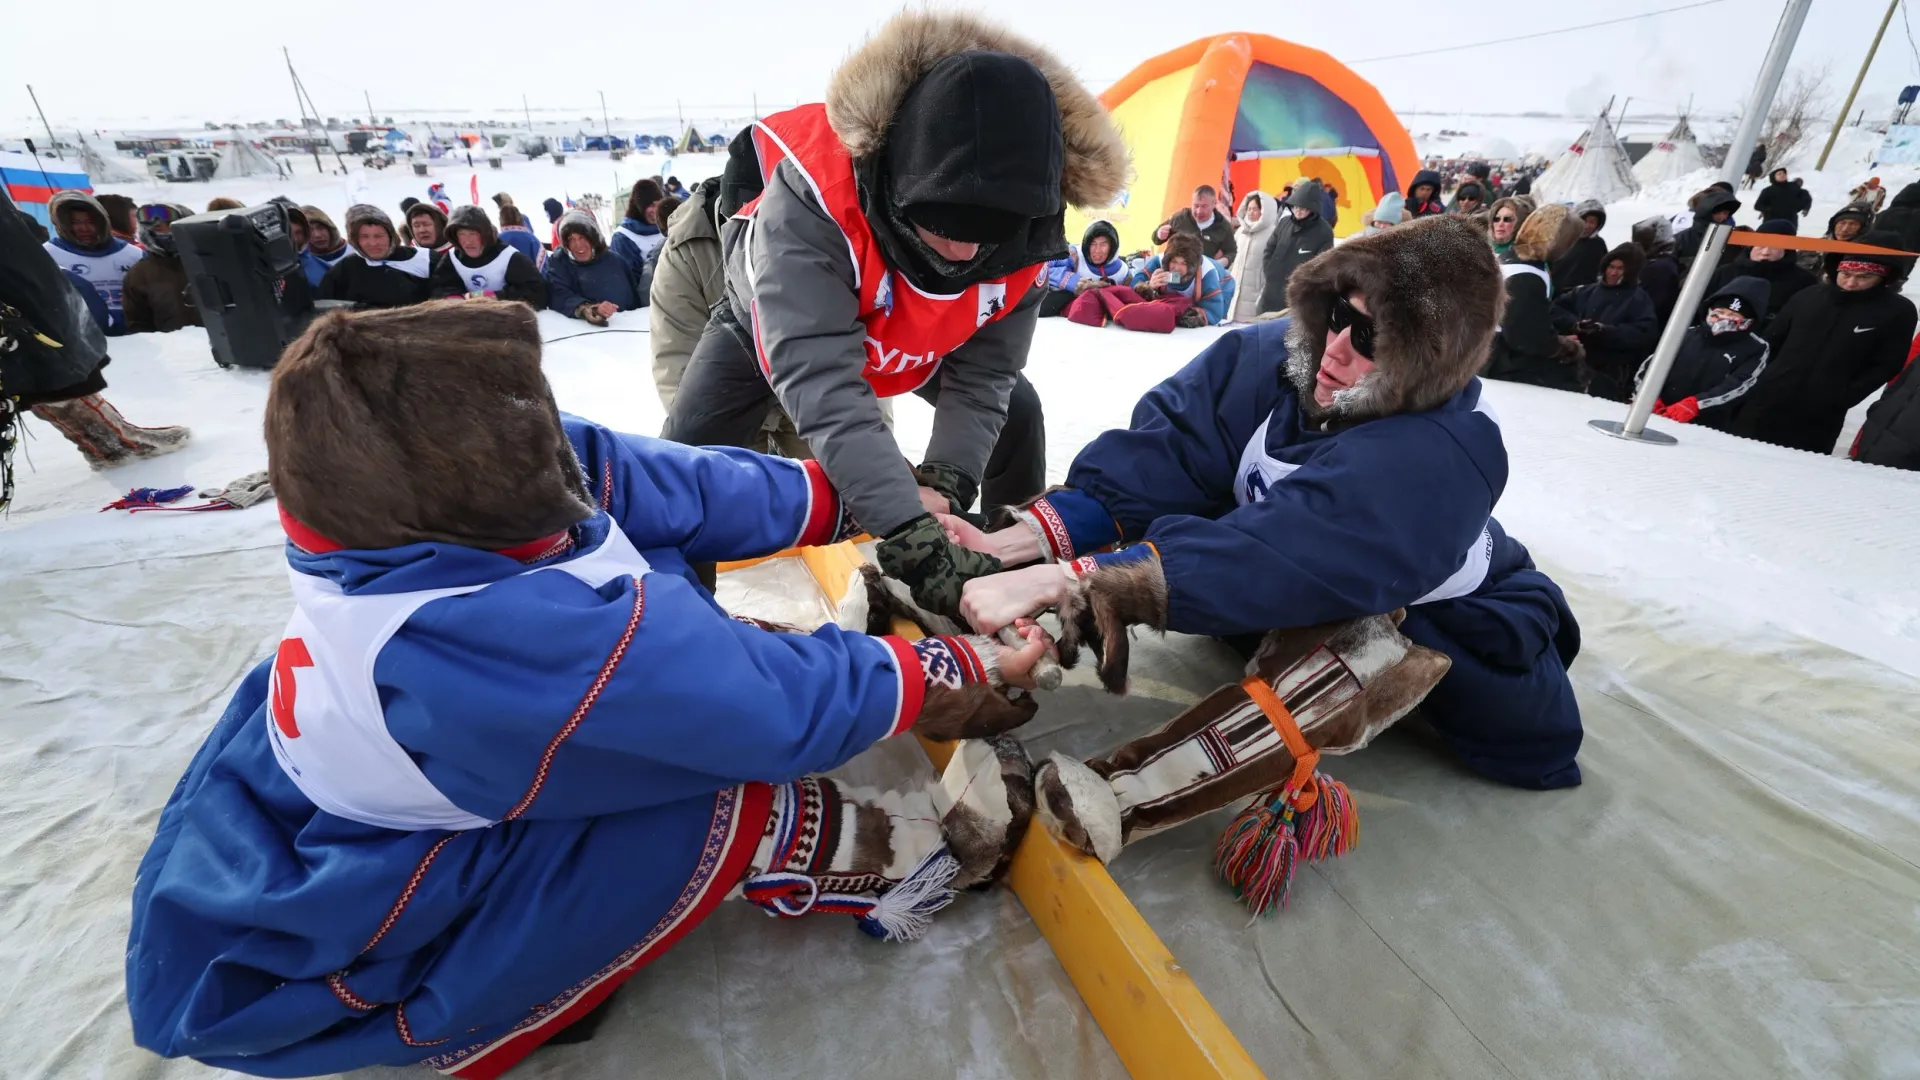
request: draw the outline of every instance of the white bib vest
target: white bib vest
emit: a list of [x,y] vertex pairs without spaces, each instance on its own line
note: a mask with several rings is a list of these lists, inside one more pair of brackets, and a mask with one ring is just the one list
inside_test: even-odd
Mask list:
[[399,261],[370,259],[356,251],[357,255],[370,266],[394,268],[412,276],[423,279],[429,276],[431,265],[431,253],[424,249],[414,248],[414,255],[408,259]]
[[456,249],[446,256],[469,295],[489,292],[498,293],[505,287],[507,266],[517,252],[513,247],[503,245],[503,250],[492,260],[478,267],[473,266],[463,261],[463,255]]
[[[406,751],[389,733],[373,673],[382,648],[416,610],[435,599],[478,592],[484,585],[379,595],[347,595],[333,582],[288,567],[296,606],[276,654],[265,719],[275,758],[292,781],[319,808],[337,816],[376,827],[407,831],[434,829],[466,830],[495,823],[462,810],[432,785]],[[612,526],[600,546],[563,563],[523,573],[561,572],[595,588],[618,577],[645,575],[651,568],[620,529]]]
[[[1267,454],[1265,446],[1271,416],[1258,427],[1244,449],[1236,475],[1235,499],[1242,506],[1266,500],[1271,489],[1301,466],[1280,461]],[[1470,595],[1483,584],[1490,569],[1493,542],[1490,529],[1483,527],[1481,534],[1463,555],[1460,567],[1438,587],[1412,603],[1416,605]],[[1497,424],[1497,418],[1487,404],[1483,394],[1474,411],[1481,413]]]
[[616,234],[625,236],[637,247],[642,258],[650,255],[653,249],[664,243],[665,237],[664,233],[659,233],[649,236],[638,233],[622,226],[615,230]]
[[123,244],[115,251],[103,253],[74,253],[48,241],[43,246],[59,267],[85,280],[93,287],[110,311],[119,312],[123,307],[123,283],[126,273],[146,255],[143,250],[130,244]]

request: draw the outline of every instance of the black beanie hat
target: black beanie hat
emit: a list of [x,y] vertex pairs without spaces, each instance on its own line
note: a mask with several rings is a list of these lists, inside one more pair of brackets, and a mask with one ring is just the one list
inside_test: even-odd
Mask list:
[[1008,53],[971,51],[953,54],[931,67],[909,92],[894,116],[885,153],[892,202],[909,220],[949,239],[987,243],[1008,239],[1025,221],[1058,215],[1063,207],[1061,188],[1064,151],[1060,112],[1048,80],[1032,62]]
[[1783,235],[1797,235],[1796,224],[1792,219],[1782,218],[1772,218],[1763,222],[1756,231],[1760,233]]
[[753,139],[753,126],[748,125],[735,135],[728,147],[729,157],[719,181],[718,192],[718,210],[721,218],[730,218],[762,191],[763,187],[758,158],[758,151]]

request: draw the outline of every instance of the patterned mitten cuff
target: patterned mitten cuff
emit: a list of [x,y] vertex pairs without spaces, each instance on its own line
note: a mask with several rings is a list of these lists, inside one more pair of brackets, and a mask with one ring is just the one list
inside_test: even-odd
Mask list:
[[1042,559],[1047,562],[1070,561],[1080,554],[1098,551],[1119,542],[1122,538],[1120,529],[1104,506],[1092,496],[1073,488],[1057,488],[1014,512],[1015,517],[1033,531],[1038,540]]
[[914,643],[912,647],[919,661],[926,686],[957,690],[967,683],[985,683],[997,688],[1005,686],[999,670],[996,651],[989,639],[979,635],[926,637]]

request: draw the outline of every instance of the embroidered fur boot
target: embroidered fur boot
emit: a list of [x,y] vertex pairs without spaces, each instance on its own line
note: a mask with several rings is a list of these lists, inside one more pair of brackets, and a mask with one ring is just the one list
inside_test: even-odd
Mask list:
[[169,453],[187,445],[192,433],[185,426],[143,427],[128,422],[115,406],[96,393],[68,401],[35,405],[33,413],[54,426],[78,447],[93,468],[102,469],[137,459]]

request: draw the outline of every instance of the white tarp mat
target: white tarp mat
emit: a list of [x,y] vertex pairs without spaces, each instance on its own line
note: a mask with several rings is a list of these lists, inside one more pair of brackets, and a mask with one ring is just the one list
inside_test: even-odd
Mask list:
[[[1530,387],[1492,386],[1515,463],[1501,518],[1567,590],[1587,642],[1573,673],[1588,725],[1583,788],[1546,794],[1500,789],[1464,773],[1411,722],[1329,769],[1354,787],[1364,827],[1349,857],[1301,872],[1289,910],[1254,924],[1209,873],[1218,819],[1145,840],[1117,860],[1113,873],[1269,1076],[1837,1077],[1920,1076],[1920,574],[1920,478],[1682,429],[1680,448],[1631,447],[1583,427],[1622,408]],[[198,330],[117,340],[111,397],[137,422],[190,419],[199,446],[156,462],[94,475],[42,424],[17,512],[0,536],[0,826],[0,1059],[8,1076],[144,1078],[213,1076],[192,1062],[164,1062],[130,1045],[121,974],[131,877],[165,799],[240,675],[268,650],[285,619],[286,590],[273,509],[181,516],[92,514],[126,486],[221,482],[257,467],[262,376],[213,369]],[[1120,1077],[1120,1066],[1016,900],[1001,892],[963,897],[919,944],[887,947],[832,917],[780,922],[733,904],[630,983],[592,1043],[541,1051],[513,1075],[538,1078],[841,1076]],[[1108,698],[1077,671],[1024,734],[1032,749],[1090,754],[1156,725],[1236,673],[1233,655],[1207,639],[1138,637],[1133,695]],[[1054,479],[1090,432],[1123,420],[1135,397],[1210,337],[1105,334],[1098,399],[1084,397],[1088,330],[1049,319],[1037,337],[1032,371],[1049,408]],[[554,347],[548,366],[563,405],[608,402],[607,421],[650,431],[659,417],[636,336],[606,335]],[[895,739],[848,766],[863,783],[923,768],[917,746]],[[800,581],[776,566],[746,586],[776,599]],[[903,443],[925,440],[926,410],[901,409]],[[580,325],[542,317],[550,337]]]

